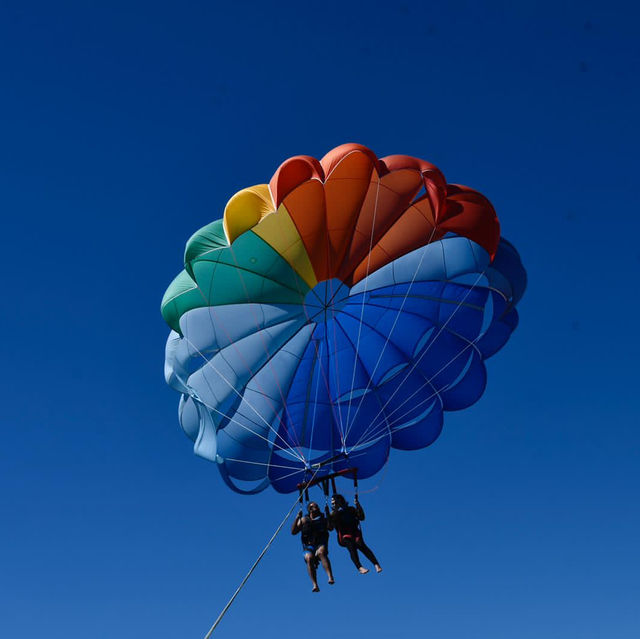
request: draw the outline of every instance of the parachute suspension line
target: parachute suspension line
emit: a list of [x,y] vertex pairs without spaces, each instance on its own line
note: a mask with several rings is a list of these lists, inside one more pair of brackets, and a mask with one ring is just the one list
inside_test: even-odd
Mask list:
[[[294,458],[299,459],[295,453],[289,448],[285,448],[274,442],[270,442],[269,439],[248,427],[244,424],[222,412],[199,397],[196,397],[197,401],[206,407],[207,409],[216,413],[222,417],[239,426],[245,430],[256,436],[280,450]],[[300,459],[303,464],[304,460]]]
[[[468,289],[462,299],[457,304],[455,309],[447,319],[440,327],[436,334],[430,341],[426,348],[411,366],[401,382],[390,396],[376,415],[372,419],[368,428],[364,431],[354,447],[359,445],[371,433],[372,429],[376,428],[375,423],[379,416],[383,414],[386,408],[421,361],[435,342],[440,334],[445,330],[447,325],[458,311],[477,284],[484,275],[484,269],[478,276],[471,287]],[[452,363],[461,353],[457,353],[429,380],[421,387],[421,389],[429,385],[433,378]],[[440,392],[436,390],[436,395]],[[414,395],[419,391],[415,391]],[[403,404],[407,401],[406,399]]]
[[[220,613],[211,627],[204,637],[204,639],[209,639],[235,600],[274,541],[287,521],[293,511],[300,502],[300,497],[296,497],[296,499],[288,511],[286,515],[269,540],[231,597]],[[320,469],[319,467],[314,474],[312,480],[316,476]]]
[[[337,322],[335,318],[335,311],[332,306],[332,321],[334,341],[334,366],[336,378],[337,388],[340,388],[340,378],[337,354],[338,347],[336,326]],[[345,424],[343,423],[342,414],[338,405],[337,412],[339,418],[337,424],[340,432],[341,446],[343,449],[345,445]],[[326,333],[327,345],[329,339],[328,334]],[[333,297],[333,286],[331,283],[332,295]],[[330,402],[331,400],[331,395],[329,392]]]
[[[420,260],[403,298],[401,305],[396,314],[393,325],[386,338],[382,349],[375,364],[373,372],[369,376],[366,388],[360,399],[353,417],[348,426],[347,435],[353,425],[364,400],[364,398],[371,385],[372,381],[396,326],[409,295],[425,256],[427,250],[423,250]],[[430,244],[434,236],[436,230],[436,226],[434,222],[431,233],[425,246]],[[362,323],[362,315],[361,313],[360,328]],[[363,295],[363,309],[364,307],[364,293]],[[365,285],[365,294],[366,292],[366,283]]]
[[[467,351],[472,348],[477,350],[475,344],[477,340],[468,341],[467,345],[462,349],[448,362],[444,365],[421,386],[417,389],[393,410],[389,415],[389,418],[396,413],[409,401],[429,384],[444,370]],[[451,387],[451,383],[444,385],[427,398],[421,400],[417,403],[413,405],[411,409],[399,417],[394,417],[391,423],[393,425],[401,422],[416,408],[424,404],[437,395]]]
[[[236,391],[235,387],[232,388],[241,399],[244,399],[253,412],[257,414],[261,418],[264,423],[268,425],[271,431],[285,443],[287,449],[283,448],[281,449],[284,450],[291,448],[285,440],[277,432],[272,425],[266,423],[266,421],[251,404],[248,399]],[[236,352],[249,370],[251,371],[251,368],[233,340],[231,340],[229,332],[224,322],[219,319],[218,322],[229,340],[229,346],[233,346]],[[209,365],[211,365],[221,378],[229,385],[229,383],[215,368],[210,359],[206,358],[204,354],[199,350],[195,346],[185,335],[184,337],[189,343]],[[216,330],[211,309],[209,307],[209,317],[212,329],[215,335]],[[198,283],[196,281],[196,285],[204,301],[207,302],[207,299]],[[299,456],[300,460],[305,463],[304,457],[300,449]],[[271,356],[265,346],[265,353],[270,360]],[[212,390],[207,379],[205,379],[210,390]],[[258,324],[256,321],[256,327],[258,333],[259,331]],[[261,393],[266,397],[268,397],[265,392]],[[222,413],[221,414],[226,417],[226,414]],[[263,390],[259,384],[260,390]],[[251,429],[247,429],[252,433]]]
[[[359,402],[353,417],[347,427],[347,437],[353,425],[367,393],[369,389],[382,358],[400,317],[405,304],[409,296],[411,290],[426,254],[426,250],[423,250],[419,261],[409,285],[405,293],[400,307],[397,312],[392,326],[386,338],[382,349],[375,364],[373,372],[370,374],[365,391],[360,398]],[[434,236],[436,229],[435,222],[427,242],[423,248],[430,244]],[[363,308],[364,306],[364,294],[363,292]],[[360,324],[362,324],[362,314],[361,316]]]
[[[470,341],[457,333],[445,329],[468,343],[456,354],[409,396],[391,411],[388,415],[383,412],[385,423],[378,426],[374,423],[377,416],[372,420],[371,427],[367,430],[369,439],[362,444],[370,444],[377,441],[388,435],[381,436],[379,431],[387,430],[389,434],[395,425],[400,423],[417,408],[421,406],[451,387],[451,383],[444,385],[438,389],[431,383],[437,376],[470,348],[476,348],[475,344],[478,338],[472,341]],[[432,394],[416,403],[407,411],[399,417],[391,417],[396,413],[415,396],[428,386],[433,390]],[[398,429],[402,431],[402,427]]]
[[[344,328],[341,327],[347,341],[353,346],[354,346],[349,336]],[[344,314],[354,318],[355,319],[357,319],[357,317],[350,313],[346,313]],[[391,431],[392,430],[388,429],[388,434],[390,440],[391,438]],[[355,355],[356,357],[356,361],[360,358],[356,351]],[[379,404],[381,405],[379,398],[376,398]],[[364,367],[364,363],[362,363],[363,369]]]
[[[327,394],[332,408],[332,412],[338,416],[335,422],[339,431],[341,446],[341,450],[345,444],[345,431],[342,420],[342,414],[339,406],[338,399],[334,400],[332,396],[329,383],[327,383]],[[339,370],[337,358],[337,339],[335,315],[333,323],[334,338],[334,358],[333,356],[337,387],[340,388],[339,374]],[[333,441],[335,435],[332,427],[330,432],[331,438],[331,449],[335,451],[335,447]],[[327,353],[329,356],[329,338],[328,331],[325,331],[325,338],[327,346]],[[327,363],[327,369],[330,369],[330,359],[328,356]],[[326,375],[330,376],[330,370],[328,370]]]
[[[334,363],[335,374],[338,388],[340,388],[339,368],[336,355],[337,355],[337,339],[335,313],[335,311],[332,304],[331,306],[333,331]],[[341,444],[343,448],[345,444],[345,427],[342,418],[342,414],[338,407],[335,411],[337,415],[336,426],[337,424],[340,434]],[[328,331],[325,330],[325,338],[327,345],[327,354],[330,354]],[[333,401],[331,395],[329,384],[327,384],[328,396],[333,407]],[[332,279],[329,281],[332,299],[334,295]],[[329,369],[329,356],[326,364],[328,364],[327,368]],[[329,375],[330,371],[328,369],[327,374]]]
[[[239,266],[232,246],[230,248],[230,253],[235,264],[247,300],[251,300],[243,275],[243,268]],[[284,409],[287,414],[290,423],[292,423],[291,417],[288,412],[288,408],[279,377],[276,372],[274,376],[282,402]],[[263,348],[268,358],[271,359],[271,356],[267,347],[262,331],[258,331]],[[299,451],[300,456],[304,459],[301,445],[294,430],[292,439],[295,443],[296,447]],[[304,299],[304,295],[300,289],[298,281],[296,279],[296,287],[301,299]],[[289,430],[288,426],[280,419],[281,426],[283,424],[290,438],[292,434]],[[255,320],[257,324],[257,318],[255,310],[252,304],[249,304]],[[274,408],[273,402],[270,402]]]
[[328,515],[329,511],[329,480],[327,479],[323,479],[322,482],[322,487],[325,499],[325,508],[324,506],[325,515]]
[[[436,334],[427,346],[427,347],[414,363],[404,379],[403,383],[417,366],[427,353],[438,337],[445,330],[450,332],[447,326],[456,314],[464,304],[467,298],[471,293],[485,273],[485,270],[483,270],[466,292],[462,299],[456,304],[456,308],[439,328]],[[469,348],[473,346],[479,337],[472,341],[466,340],[468,344],[456,354],[451,357],[421,388],[423,388],[429,383],[441,372],[454,362],[459,356]],[[386,408],[393,395],[385,404],[383,408]],[[466,339],[457,333],[453,333],[462,339]],[[400,406],[404,405],[409,399],[405,399]],[[420,389],[410,395],[413,397]]]
[[[231,417],[214,407],[210,405],[205,401],[199,397],[195,397],[195,399],[209,410],[216,413],[230,422],[235,424],[254,435],[287,454],[297,459],[295,453],[291,452],[290,448],[285,448],[274,442],[270,442],[269,439],[257,432],[247,427],[246,425]],[[182,378],[178,377],[183,384],[183,385],[187,386],[186,382]],[[270,464],[265,463],[264,466],[269,466]],[[297,473],[301,470],[297,467]]]
[[300,487],[299,490],[299,497],[298,501],[300,505],[300,510],[304,510],[305,503],[308,503],[309,501],[308,489],[304,487]]
[[[240,351],[237,346],[234,340],[231,340],[231,337],[225,323],[218,317],[218,324],[221,326],[229,341],[229,346],[233,346],[233,347],[245,365],[253,375],[252,369],[248,364],[245,358]],[[211,327],[215,336],[216,333],[216,327],[214,322],[213,315],[211,308],[209,306],[209,311],[208,315],[210,320]],[[206,305],[208,303],[208,299],[199,284],[195,282],[197,288]],[[267,361],[272,357],[264,343],[264,338],[263,340],[261,336],[261,340],[266,356],[267,354]],[[256,318],[255,311],[253,313],[255,322],[256,332],[260,332],[259,326],[259,322]],[[238,272],[244,288],[246,294],[246,286],[244,285],[244,281],[242,277],[242,269],[238,268]],[[302,462],[305,463],[304,456],[300,446],[298,446],[299,452],[299,456]],[[244,399],[251,408],[256,415],[257,411],[255,409],[245,397]],[[209,363],[210,362],[196,347],[196,349],[202,358]],[[280,435],[280,437],[285,444],[287,449],[291,448],[285,440]],[[275,435],[279,436],[276,430],[270,425],[269,426],[270,428]],[[271,399],[266,393],[262,392],[263,396],[270,400]],[[283,404],[286,411],[286,404],[282,396],[282,392],[280,391],[281,396],[283,400]],[[262,391],[265,390],[258,384],[259,389]],[[280,386],[278,380],[276,380],[279,390]],[[271,401],[271,406],[275,409],[273,402]],[[185,334],[185,337],[193,347],[193,344],[187,339]],[[279,417],[281,425],[283,420]],[[211,391],[211,389],[207,380],[207,384]],[[249,306],[253,306],[250,303]],[[237,267],[237,260],[236,265]],[[234,259],[235,262],[235,256]]]
[[[385,426],[384,430],[389,431],[398,424],[402,424],[405,418],[418,408],[449,388],[451,384],[445,384],[438,389],[431,383],[436,376],[446,368],[470,346],[467,345],[438,371],[428,379],[408,398],[393,410],[389,415],[385,416]],[[425,398],[415,404],[401,416],[390,419],[391,416],[399,410],[412,397],[428,386],[434,391]],[[382,425],[374,427],[369,433],[367,440],[361,444],[364,446],[372,444],[381,439],[387,437],[387,433],[382,434]],[[405,426],[396,427],[396,432],[402,430]]]
[[[216,367],[211,360],[207,359],[201,351],[185,335],[184,338],[192,347],[206,362],[214,371],[235,394],[247,403],[249,407],[276,437],[279,437],[286,445],[287,443],[272,426],[264,418],[247,399],[240,393],[234,387]],[[290,452],[291,456],[297,457],[303,464],[307,462],[302,456],[292,451],[290,447],[284,448],[274,443],[274,445],[284,451]],[[205,403],[200,397],[195,398],[208,408],[225,417],[228,418],[226,414]],[[263,436],[238,422],[236,422],[255,435],[268,442],[270,441]]]
[[[341,447],[344,448],[345,444],[345,426],[343,423],[342,414],[339,408],[334,409],[334,404],[330,390],[330,386],[327,382],[327,394],[333,410],[337,415],[336,424],[340,433]],[[333,329],[334,365],[337,387],[340,388],[339,368],[336,355],[337,353],[337,337],[336,328],[335,309],[331,303],[331,309]],[[330,373],[329,367],[330,359],[329,336],[327,330],[325,330],[325,339],[327,347],[327,377]],[[335,294],[333,286],[333,278],[329,279],[330,295],[332,301]],[[329,269],[331,273],[331,256],[330,245],[328,242],[327,247]],[[334,448],[332,443],[332,449]]]
[[[369,426],[363,433],[352,449],[359,445],[370,432],[379,416],[384,413],[384,411],[394,397],[427,353],[442,332],[461,307],[485,273],[485,268],[478,276],[472,285],[467,291],[460,302],[458,302],[455,309],[443,324],[422,353],[414,362],[402,381],[390,396],[377,414],[373,418]],[[445,368],[449,366],[461,353],[462,351],[454,355],[435,375],[420,388],[423,388]],[[404,405],[408,399],[401,404]],[[437,394],[442,391],[436,391]],[[414,395],[419,391],[415,391]],[[470,345],[467,345],[464,350]]]
[[[290,472],[279,476],[277,479],[281,481],[297,475],[300,475],[305,469],[298,466]],[[276,467],[270,464],[269,464],[270,467]],[[355,455],[352,457],[356,457],[359,455]]]
[[[309,459],[311,459],[313,447],[313,440],[315,429],[318,394],[320,382],[320,371],[317,372],[315,393],[313,409],[311,432],[309,440],[308,453]],[[316,357],[315,362],[319,364],[320,370],[322,370],[320,356],[318,352],[318,343],[314,339],[315,353]]]
[[[431,346],[446,327],[448,323],[463,304],[466,299],[484,273],[484,270],[478,277],[472,286],[458,304],[455,310],[440,328],[425,350],[413,364],[402,381],[395,390],[372,420],[369,426],[363,433],[356,444],[357,447],[361,442],[366,443],[371,443],[381,438],[371,435],[380,427],[376,425],[376,420],[384,411],[398,391],[409,377],[426,354]],[[436,389],[431,382],[444,370],[449,366],[466,350],[473,344],[471,342],[460,351],[454,355],[432,376],[397,407],[392,411],[391,416],[395,413],[413,397],[418,393],[428,386],[432,387],[434,391],[425,401],[427,401],[447,389],[449,385],[445,384],[440,389]],[[387,424],[387,427],[392,427],[392,422]],[[386,416],[384,421],[388,422],[388,416]],[[397,417],[394,423],[398,423]]]
[[[332,400],[329,381],[328,377],[329,371],[325,371],[321,357],[318,360],[319,369],[321,372],[324,380],[328,398],[332,414],[337,426],[339,423],[340,415],[333,400]],[[325,340],[327,351],[327,361],[329,358],[329,344],[325,334]]]
[[359,325],[358,326],[358,333],[355,350],[354,360],[347,412],[346,423],[347,421],[347,431],[345,435],[345,440],[348,435],[350,428],[350,418],[353,390],[354,390],[359,348],[366,296],[368,283],[367,280],[369,274],[370,268],[371,257],[376,220],[380,185],[380,176],[378,176],[376,195],[373,217],[371,228],[369,249],[367,257],[367,264],[365,278],[365,289],[362,295],[362,301]]
[[261,462],[251,461],[228,457],[224,457],[225,461],[230,461],[234,462],[247,464],[252,465],[257,465],[266,467],[271,468],[278,468],[295,471],[297,473],[301,472],[300,466],[291,466],[274,464],[266,462]]
[[[333,412],[337,415],[336,424],[340,432],[342,447],[345,445],[345,428],[342,421],[342,415],[339,408],[336,410],[331,394],[328,378],[330,375],[330,360],[331,351],[329,345],[329,340],[328,331],[325,329],[325,337],[327,348],[327,370],[325,378],[327,382],[327,394]],[[332,265],[331,242],[327,241],[326,246],[327,263],[329,274],[333,271]],[[335,331],[335,312],[333,308],[333,304],[331,304],[332,315],[334,322],[334,354],[337,353],[337,343]],[[339,389],[339,376],[337,358],[334,356],[335,364],[335,370]],[[331,301],[334,295],[333,284],[333,278],[329,278],[329,284],[331,295]],[[325,223],[328,236],[328,227],[327,208],[325,203],[324,211]],[[331,428],[331,432],[332,450],[333,448],[333,428]]]

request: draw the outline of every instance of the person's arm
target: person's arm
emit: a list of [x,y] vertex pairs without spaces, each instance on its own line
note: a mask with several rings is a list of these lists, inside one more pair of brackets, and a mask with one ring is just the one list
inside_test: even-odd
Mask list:
[[294,520],[291,531],[291,534],[294,535],[298,534],[301,530],[302,529],[303,517],[302,511],[299,511],[295,519]]
[[354,500],[356,512],[357,516],[360,521],[364,521],[365,519],[365,514],[363,509],[360,503],[356,497]]
[[329,531],[330,531],[334,530],[335,526],[334,519],[334,513],[333,511],[328,515],[327,520],[327,526]]

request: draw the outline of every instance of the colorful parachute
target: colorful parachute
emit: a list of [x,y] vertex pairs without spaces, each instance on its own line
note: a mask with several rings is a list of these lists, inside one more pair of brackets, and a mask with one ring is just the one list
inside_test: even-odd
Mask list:
[[299,482],[355,466],[361,479],[373,475],[386,463],[391,449],[418,449],[433,443],[442,429],[443,412],[468,407],[480,398],[487,382],[484,361],[504,345],[519,321],[515,306],[526,287],[526,275],[515,248],[500,236],[499,221],[489,201],[475,190],[447,183],[437,167],[416,158],[396,155],[380,159],[363,145],[347,144],[330,151],[321,161],[301,155],[283,162],[269,184],[243,189],[229,200],[222,218],[200,229],[186,244],[183,270],[165,292],[161,312],[172,330],[166,346],[165,374],[168,384],[180,392],[179,420],[199,455],[216,462],[224,480],[238,492],[256,493],[271,484],[278,492],[293,492]]

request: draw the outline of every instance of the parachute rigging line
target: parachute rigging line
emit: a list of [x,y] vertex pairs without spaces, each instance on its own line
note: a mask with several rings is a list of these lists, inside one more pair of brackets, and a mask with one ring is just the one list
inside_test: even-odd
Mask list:
[[365,301],[368,284],[368,278],[370,270],[371,254],[373,246],[373,240],[375,228],[380,186],[380,179],[378,177],[375,203],[369,243],[369,250],[367,258],[367,263],[365,279],[365,286],[364,293],[362,297],[361,313],[357,339],[355,350],[354,363],[352,374],[352,378],[346,419],[347,429],[345,437],[347,437],[350,429],[350,425],[349,421],[351,410],[352,397],[355,384],[356,371],[357,367],[363,319],[364,315]]
[[[407,291],[404,293],[401,305],[396,314],[395,319],[390,331],[387,335],[382,349],[379,355],[366,387],[365,392],[369,389],[374,376],[393,333],[400,317],[405,304],[410,295],[411,288],[412,288],[421,266],[423,262],[426,251],[423,251],[418,264],[415,269]],[[362,395],[359,401],[351,422],[347,424],[347,437],[351,427],[354,423],[363,402],[364,395]],[[363,320],[364,300],[366,293],[368,283],[365,279],[365,287],[361,312],[360,325],[361,330]],[[434,226],[427,242],[427,245],[431,243],[435,232],[435,226]],[[382,414],[386,405],[380,411]],[[404,380],[408,379],[408,375]]]
[[[422,360],[438,337],[443,331],[479,282],[485,273],[486,269],[481,272],[458,304],[453,312],[441,326],[434,337],[429,343],[425,349],[413,363],[404,377],[402,384],[407,381],[410,375]],[[372,428],[378,418],[383,415],[386,408],[397,393],[401,386],[400,384],[386,401],[380,410],[371,421],[369,426],[362,434],[351,450],[355,449],[362,441],[367,442],[364,436],[369,436]],[[454,361],[474,343],[470,343],[459,352],[450,358],[446,364],[421,387],[424,388],[443,370],[449,366]],[[415,391],[411,396],[402,403],[401,406],[407,403],[408,400],[416,394]],[[385,342],[385,348],[389,341],[389,336]],[[405,294],[402,305],[406,301],[407,297]],[[438,394],[444,389],[441,389],[434,394]],[[361,400],[358,410],[362,404]],[[371,378],[368,385],[371,383]]]
[[[228,346],[232,346],[241,358],[245,364],[247,364],[246,360],[233,340],[229,339],[230,335],[225,322],[218,318],[218,323],[225,333],[230,342]],[[235,255],[232,250],[231,255],[236,265],[238,274],[242,283],[242,285],[246,295],[248,296],[247,288],[242,274],[242,270],[238,264]],[[288,410],[282,390],[280,382],[276,375],[276,381],[285,410],[288,414]],[[261,342],[268,361],[272,357],[264,341],[264,337],[259,333],[261,338]],[[208,299],[204,292],[198,283],[196,281],[196,288],[205,302]],[[212,312],[210,311],[208,315],[213,332],[215,333],[215,325]],[[299,457],[301,461],[305,462],[301,446],[298,442],[296,447],[299,449]],[[244,395],[243,399],[254,413],[259,414]],[[255,311],[252,307],[252,313],[257,328],[259,325],[259,321],[257,320]],[[282,438],[274,428],[272,425],[269,425],[270,430],[278,437]],[[196,348],[200,356],[210,364],[210,360],[206,360],[203,354]],[[263,391],[262,387],[258,385],[261,392]],[[193,343],[187,339],[187,340],[193,347]],[[219,376],[220,374],[214,367],[214,369]],[[291,434],[288,428],[287,429],[288,434]],[[208,380],[206,384],[210,387]],[[264,421],[265,421],[260,415],[258,416]],[[280,422],[282,425],[282,420],[280,417]]]
[[[366,387],[365,392],[369,389],[371,382],[394,331],[417,275],[423,262],[426,252],[423,252],[405,294],[401,305],[396,314],[394,322],[386,338]],[[364,290],[362,300],[358,337],[358,341],[355,352],[354,369],[354,375],[352,381],[351,393],[353,392],[355,380],[355,370],[361,332],[364,316],[365,301],[368,285],[368,279],[371,255],[372,242],[371,244],[367,262],[367,267]],[[350,422],[349,419],[351,412],[351,398],[350,396],[347,417],[347,432],[345,438],[349,433],[363,402],[364,394],[360,398],[354,415]],[[436,229],[435,224],[427,241],[426,245],[430,244],[434,236]],[[375,225],[375,210],[372,228],[372,233],[371,240],[373,237],[373,225]],[[377,207],[377,194],[376,196],[376,209]]]
[[[239,393],[232,383],[218,370],[211,360],[208,360],[192,341],[185,335],[184,338],[206,363],[219,377],[236,395],[246,402],[247,406],[252,410],[275,436],[285,441],[279,433],[264,418],[251,403],[246,397]],[[285,448],[279,445],[274,442],[274,446],[291,455],[296,457],[305,464],[306,461],[302,456],[289,448]],[[228,418],[227,414],[207,405],[200,397],[198,400],[217,413],[224,417]],[[244,426],[238,422],[238,424],[248,431],[266,441],[270,441],[258,433]],[[209,387],[208,380],[204,379]]]
[[[236,266],[244,292],[247,298],[250,299],[250,295],[243,274],[243,270],[237,260],[233,247],[231,247],[230,253]],[[283,401],[283,408],[290,420],[288,408],[281,384],[276,369],[273,372],[280,396]],[[287,427],[287,433],[295,439],[296,447],[299,451],[300,456],[304,459],[302,450],[302,446],[295,432],[291,432]],[[265,353],[269,359],[274,356],[269,353],[262,331],[258,331]],[[298,294],[302,297],[305,297],[299,286],[298,280],[294,280]],[[255,309],[250,305],[252,316],[257,320]],[[282,424],[282,417],[279,422]]]

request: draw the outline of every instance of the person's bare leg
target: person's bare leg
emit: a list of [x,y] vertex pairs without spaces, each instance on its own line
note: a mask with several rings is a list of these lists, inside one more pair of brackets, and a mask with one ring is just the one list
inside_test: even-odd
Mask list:
[[312,592],[319,592],[319,587],[317,583],[316,572],[316,568],[314,558],[311,553],[305,553],[305,561],[307,565],[307,570],[313,585]]
[[356,548],[360,551],[372,562],[377,574],[383,571],[376,557],[373,552],[364,542],[361,537],[356,543]]
[[344,544],[347,549],[354,564],[360,574],[365,574],[369,572],[368,568],[363,567],[360,561],[356,547],[355,541],[351,538],[344,538]]
[[318,557],[328,577],[328,583],[332,585],[335,583],[332,571],[332,567],[325,546],[321,546],[316,553],[316,557]]

